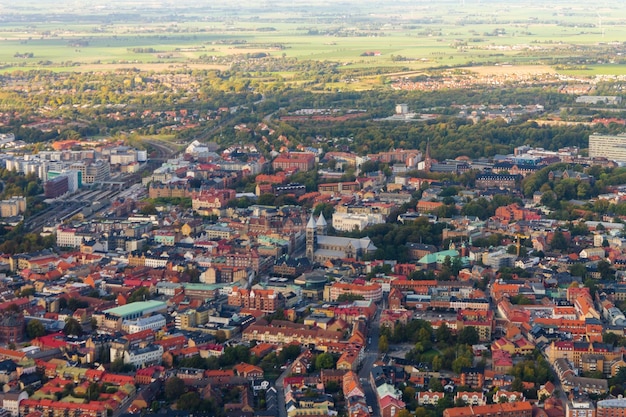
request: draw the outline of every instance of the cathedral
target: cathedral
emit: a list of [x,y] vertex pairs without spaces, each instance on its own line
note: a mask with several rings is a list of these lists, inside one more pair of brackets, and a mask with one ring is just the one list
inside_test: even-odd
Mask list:
[[306,226],[306,256],[312,262],[323,262],[328,260],[343,259],[347,258],[360,259],[364,254],[376,251],[376,248],[368,237],[357,239],[332,236],[327,236],[327,223],[322,213],[321,214],[316,220],[312,214]]

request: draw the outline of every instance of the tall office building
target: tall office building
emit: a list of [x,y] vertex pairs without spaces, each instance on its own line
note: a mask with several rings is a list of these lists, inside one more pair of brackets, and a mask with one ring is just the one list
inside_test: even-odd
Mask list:
[[589,156],[592,158],[602,157],[619,162],[626,162],[626,134],[614,135],[608,135],[592,134],[589,138]]

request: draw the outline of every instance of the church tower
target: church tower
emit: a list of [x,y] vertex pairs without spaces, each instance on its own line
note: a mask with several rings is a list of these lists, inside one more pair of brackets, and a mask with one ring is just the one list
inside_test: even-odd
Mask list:
[[325,236],[327,233],[327,223],[323,215],[323,213],[320,213],[320,215],[318,218],[316,223],[317,235],[321,236]]
[[315,243],[316,233],[316,224],[312,214],[306,226],[306,256],[312,264],[314,260]]
[[431,171],[432,163],[430,152],[430,140],[428,140],[424,158],[424,170],[425,172],[429,172]]

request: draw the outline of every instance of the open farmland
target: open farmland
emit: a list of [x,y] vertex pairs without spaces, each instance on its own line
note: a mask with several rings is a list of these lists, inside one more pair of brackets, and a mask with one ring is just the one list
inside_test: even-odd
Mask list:
[[[209,7],[192,2],[181,7],[153,2],[113,2],[105,6],[88,2],[82,8],[74,8],[72,2],[44,5],[40,2],[20,9],[4,5],[5,14],[0,21],[0,66],[4,71],[36,69],[49,69],[55,71],[100,71],[134,68],[147,71],[187,69],[228,69],[242,62],[267,57],[336,63],[341,71],[362,75],[357,84],[367,88],[379,73],[500,64],[550,66],[571,75],[621,74],[626,30],[626,4],[615,1],[592,7],[583,2],[557,2],[550,9],[538,2],[440,1],[436,7],[426,2],[390,2],[378,8],[366,3],[346,3],[306,8],[300,3],[245,5],[236,10],[214,5]],[[262,66],[249,65],[246,70],[265,71]],[[376,75],[369,73],[372,68],[380,68]],[[268,71],[276,75],[280,68]],[[285,80],[291,78],[286,70]]]

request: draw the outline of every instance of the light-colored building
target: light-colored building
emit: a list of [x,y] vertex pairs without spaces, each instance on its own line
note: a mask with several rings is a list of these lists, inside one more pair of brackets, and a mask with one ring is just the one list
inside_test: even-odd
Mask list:
[[2,401],[2,408],[6,410],[10,413],[11,417],[19,417],[19,406],[21,401],[29,398],[28,394],[25,390],[21,392],[8,392],[0,394],[0,398]]
[[310,261],[315,262],[323,262],[328,260],[350,258],[361,259],[364,254],[376,251],[376,247],[368,237],[359,239],[330,236],[326,236],[327,228],[327,224],[322,213],[317,220],[311,215],[306,227],[306,254]]
[[70,167],[71,170],[75,170],[80,172],[82,176],[82,182],[86,184],[90,184],[99,183],[108,180],[110,177],[110,166],[108,162],[101,160],[93,162],[79,162],[73,163]]
[[163,347],[160,345],[151,344],[143,348],[135,349],[124,352],[123,360],[125,364],[131,364],[137,368],[141,368],[149,365],[161,363],[163,352]]
[[332,218],[332,225],[335,230],[344,231],[352,231],[356,230],[361,231],[366,227],[371,225],[384,223],[385,220],[382,214],[373,214],[342,213],[334,212]]
[[[587,400],[574,399],[567,402],[566,407],[566,417],[596,417],[596,409],[591,401]],[[614,414],[609,414],[612,416]]]
[[26,210],[26,201],[25,197],[18,196],[14,196],[9,199],[0,201],[0,217],[9,217],[18,216]]
[[157,330],[163,328],[166,324],[166,320],[164,316],[160,314],[155,315],[135,320],[124,320],[122,323],[122,330],[126,332],[131,334],[150,329],[151,330]]
[[608,135],[592,134],[589,138],[589,156],[592,158],[601,157],[620,162],[626,162],[626,134],[614,135]]
[[58,226],[56,233],[56,239],[58,247],[69,247],[78,248],[82,244],[83,236],[77,233],[77,229],[63,226]]

